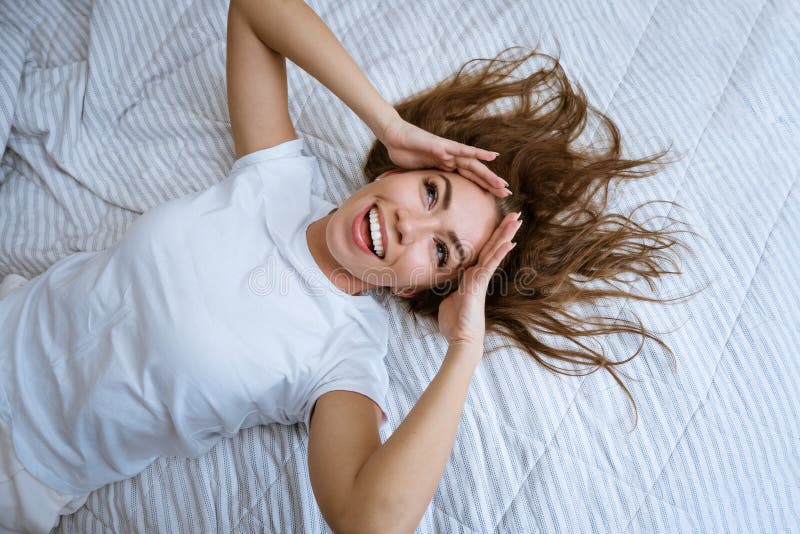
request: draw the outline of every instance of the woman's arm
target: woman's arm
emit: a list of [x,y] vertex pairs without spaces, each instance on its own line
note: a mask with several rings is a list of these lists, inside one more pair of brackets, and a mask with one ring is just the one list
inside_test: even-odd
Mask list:
[[[254,73],[252,66],[265,61],[253,58],[248,61],[242,60],[240,65],[250,65],[240,69],[239,84],[243,98],[237,100],[239,107],[249,107],[246,102],[263,101],[257,94],[263,84],[259,83],[248,84],[243,80],[263,78],[281,78],[274,73],[279,72],[283,79],[279,88],[273,80],[270,91],[286,101],[284,58],[288,58],[322,83],[350,107],[371,129],[376,136],[386,147],[391,160],[403,168],[438,168],[457,172],[500,197],[511,194],[505,187],[509,185],[478,159],[491,160],[497,157],[495,153],[436,136],[403,120],[394,108],[381,96],[319,16],[301,0],[231,0],[230,11],[239,13],[245,21],[248,29],[267,49],[266,53],[254,52],[254,56],[269,56],[269,72]],[[256,109],[262,118],[246,115],[246,109],[240,122],[252,126],[248,141],[255,147],[265,144],[262,138],[281,135],[265,128],[287,124],[286,135],[294,136],[287,114],[283,120],[276,120],[270,109]]]
[[373,452],[356,477],[342,524],[349,525],[353,532],[409,533],[416,529],[429,505],[440,482],[450,455],[472,376],[483,355],[483,342],[463,344],[455,343],[450,345],[440,369],[404,420],[382,446]]
[[396,110],[378,92],[349,55],[337,38],[315,12],[301,0],[230,0],[244,16],[259,39],[271,50],[295,63],[322,83],[343,101],[368,125],[378,138],[391,120],[397,116]]
[[237,6],[238,2],[232,0],[229,6],[227,25],[226,78],[228,107],[236,159],[255,151],[272,147],[297,137],[288,110],[288,102],[285,58],[264,45],[252,29],[244,15]]

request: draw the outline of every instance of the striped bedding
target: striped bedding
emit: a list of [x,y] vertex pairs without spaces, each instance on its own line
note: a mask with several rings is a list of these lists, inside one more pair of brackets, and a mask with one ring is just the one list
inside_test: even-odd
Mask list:
[[[624,214],[649,199],[675,200],[684,208],[652,203],[636,220],[665,214],[685,221],[704,237],[684,236],[691,249],[680,256],[681,275],[663,279],[658,295],[672,298],[711,284],[694,299],[667,305],[622,301],[583,311],[630,318],[635,314],[676,351],[676,371],[659,345],[650,342],[625,370],[639,409],[639,425],[630,433],[633,415],[623,391],[605,374],[571,377],[553,376],[522,353],[507,349],[485,359],[474,376],[451,459],[417,532],[800,532],[800,243],[800,107],[796,94],[800,81],[800,8],[793,0],[566,0],[485,0],[477,3],[449,0],[311,0],[310,4],[323,18],[390,102],[428,86],[472,57],[490,57],[508,45],[534,45],[560,56],[569,75],[581,84],[590,100],[620,125],[627,154],[640,157],[672,143],[681,159],[653,178],[616,187],[612,208]],[[234,159],[225,88],[225,41],[227,2],[206,0],[135,1],[47,0],[0,0],[0,272],[36,276],[65,254],[109,247],[138,215],[161,202],[206,188],[225,177]],[[306,432],[299,425],[249,428],[196,459],[162,458],[138,476],[93,491],[85,506],[61,521],[58,532],[329,532],[315,502],[307,473]],[[289,64],[290,115],[326,174],[329,200],[339,203],[364,182],[358,169],[373,138],[365,125],[317,81]],[[392,299],[380,297],[394,323],[388,360],[390,427],[396,428],[437,371],[446,347],[431,324],[411,320]],[[638,337],[611,336],[596,341],[620,359],[636,350]],[[502,343],[492,336],[486,347]]]

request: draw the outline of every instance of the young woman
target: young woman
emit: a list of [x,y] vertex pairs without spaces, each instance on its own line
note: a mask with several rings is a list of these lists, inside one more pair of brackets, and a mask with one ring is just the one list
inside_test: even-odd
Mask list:
[[[616,363],[595,352],[558,352],[533,338],[531,326],[573,338],[610,331],[573,329],[580,321],[564,313],[567,305],[615,295],[654,300],[616,290],[582,289],[572,277],[603,281],[631,271],[649,278],[661,275],[653,253],[677,242],[663,232],[649,231],[627,219],[612,231],[594,198],[611,179],[649,175],[632,168],[659,159],[626,160],[619,158],[619,137],[610,120],[611,144],[607,151],[569,149],[584,125],[588,106],[580,93],[574,93],[558,65],[515,80],[509,74],[534,53],[507,62],[498,58],[475,75],[466,71],[394,107],[381,97],[319,17],[301,1],[231,0],[228,16],[227,87],[236,161],[228,177],[210,188],[157,206],[137,219],[110,249],[67,256],[27,283],[9,276],[0,290],[0,527],[10,531],[46,531],[85,502],[88,491],[138,473],[159,456],[198,456],[244,427],[273,422],[309,425],[309,475],[322,515],[335,532],[412,532],[429,505],[450,453],[472,374],[482,357],[486,328],[505,334],[554,372],[567,372],[544,361],[542,355],[612,371]],[[344,101],[375,133],[377,140],[365,163],[366,184],[337,208],[323,199],[320,169],[293,128],[287,107],[286,57],[310,73]],[[435,317],[449,347],[441,369],[408,415],[383,445],[378,430],[386,421],[384,402],[388,381],[382,361],[389,335],[384,311],[364,290],[386,287],[407,300],[412,311]],[[506,96],[519,96],[520,104],[509,112],[486,114],[489,103]],[[553,108],[531,106],[530,97],[554,85],[558,91]],[[645,236],[657,242],[631,251],[632,241]],[[612,331],[636,332],[660,340],[626,323]]]

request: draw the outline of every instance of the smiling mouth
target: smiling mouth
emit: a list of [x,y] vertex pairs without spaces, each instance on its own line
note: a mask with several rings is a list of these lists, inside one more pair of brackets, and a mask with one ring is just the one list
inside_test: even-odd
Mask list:
[[377,205],[373,205],[367,212],[364,217],[361,226],[361,234],[365,244],[374,255],[382,259],[385,257],[385,251],[383,235],[385,235],[381,227],[379,213],[377,209]]

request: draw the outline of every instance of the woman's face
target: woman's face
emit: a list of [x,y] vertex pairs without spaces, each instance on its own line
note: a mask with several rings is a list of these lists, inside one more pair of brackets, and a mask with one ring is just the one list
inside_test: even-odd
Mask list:
[[[329,251],[338,264],[352,275],[374,286],[425,289],[456,276],[461,265],[468,266],[475,262],[481,249],[498,225],[495,196],[457,173],[435,170],[390,171],[356,191],[333,214],[326,228],[325,237]],[[383,258],[375,254],[369,226],[369,210],[377,208]]]

